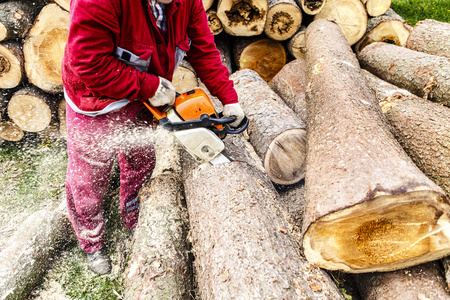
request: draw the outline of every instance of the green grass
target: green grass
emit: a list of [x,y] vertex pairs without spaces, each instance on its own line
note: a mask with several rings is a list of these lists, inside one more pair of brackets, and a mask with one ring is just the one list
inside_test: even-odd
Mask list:
[[402,16],[405,21],[414,26],[418,21],[428,19],[432,19],[443,22],[450,22],[450,0],[392,0],[391,8],[401,16]]

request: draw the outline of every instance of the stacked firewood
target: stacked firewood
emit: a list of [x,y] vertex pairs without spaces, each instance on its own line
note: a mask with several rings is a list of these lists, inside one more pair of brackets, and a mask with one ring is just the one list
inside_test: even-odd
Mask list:
[[[127,299],[189,297],[195,273],[197,294],[203,299],[228,298],[341,299],[342,295],[326,270],[354,273],[360,294],[369,299],[448,299],[450,295],[441,272],[442,264],[450,253],[450,102],[450,24],[425,19],[412,28],[390,9],[390,1],[329,0],[317,1],[240,1],[203,2],[224,63],[228,67],[242,106],[250,122],[246,135],[225,138],[226,153],[234,161],[213,166],[199,163],[186,156],[171,138],[161,133],[157,167],[151,179],[141,190],[142,210],[125,281]],[[68,22],[67,2],[36,3],[26,31],[6,30],[0,48],[2,103],[2,138],[7,139],[8,134],[18,140],[27,132],[43,132],[56,120],[64,120],[62,87],[58,73]],[[185,60],[173,78],[179,92],[202,84]],[[189,250],[194,254],[194,272],[190,267]],[[22,1],[6,1],[0,5],[22,5]],[[16,23],[26,17],[14,11]],[[0,14],[0,24],[7,23]]]

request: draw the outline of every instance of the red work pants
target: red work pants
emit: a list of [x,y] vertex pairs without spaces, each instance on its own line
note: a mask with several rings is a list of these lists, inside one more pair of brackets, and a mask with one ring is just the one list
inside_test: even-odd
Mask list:
[[138,192],[144,181],[151,173],[155,164],[155,156],[154,149],[149,137],[151,130],[151,115],[141,102],[133,102],[120,110],[103,115],[92,117],[76,113],[67,104],[66,109],[68,160],[68,166],[66,178],[66,195],[70,219],[75,230],[81,248],[87,253],[92,253],[104,247],[105,221],[103,217],[103,196],[106,190],[114,160],[118,157],[120,172],[120,209],[122,221],[127,228],[135,228],[139,213],[139,203]]

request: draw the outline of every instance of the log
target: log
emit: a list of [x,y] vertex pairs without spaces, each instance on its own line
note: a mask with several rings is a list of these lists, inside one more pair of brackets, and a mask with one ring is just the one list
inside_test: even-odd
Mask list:
[[360,0],[327,0],[325,5],[321,11],[314,16],[314,20],[323,19],[331,20],[337,23],[343,32],[349,44],[353,45],[362,38],[366,30],[368,21],[366,9]]
[[246,151],[252,148],[241,138],[228,136],[225,140],[225,151],[234,161],[213,166],[206,164],[200,166],[189,164],[187,159],[182,161],[185,179],[186,198],[190,220],[190,235],[198,285],[198,295],[203,299],[343,299],[336,286],[323,271],[307,262],[299,251],[299,246],[288,230],[287,215],[281,206],[277,194],[268,178],[256,166],[253,161],[247,161],[252,155]]
[[290,38],[297,32],[301,25],[302,21],[302,14],[300,9],[297,4],[294,0],[268,0],[268,8],[266,24],[265,23],[264,32],[268,38],[278,41],[282,41],[286,40]]
[[215,35],[216,35],[220,34],[223,30],[223,26],[220,20],[217,15],[217,11],[213,9],[209,9],[207,12],[208,24],[212,34]]
[[58,93],[63,92],[63,87],[61,75],[61,63],[68,35],[69,21],[69,12],[65,11],[58,4],[52,3],[45,6],[39,13],[33,26],[30,30],[24,43],[23,48],[25,63],[25,69],[29,82],[35,85],[44,91],[50,93]]
[[450,23],[440,22],[432,19],[426,19],[418,22],[413,28],[406,42],[405,47],[417,51],[439,56],[450,58]]
[[44,273],[47,267],[56,253],[60,250],[65,243],[74,239],[74,234],[71,228],[71,224],[66,213],[65,201],[55,210],[44,209],[37,212],[28,217],[9,240],[7,246],[0,253],[0,299],[25,299],[29,293]]
[[298,59],[304,59],[305,57],[306,50],[305,45],[305,39],[304,35],[305,35],[306,28],[305,26],[301,26],[300,28],[289,41],[287,45],[288,52],[295,58]]
[[266,21],[268,6],[267,0],[219,0],[217,7],[217,14],[223,26],[226,33],[233,36],[255,36],[263,33]]
[[58,104],[58,111],[57,111],[60,128],[59,127],[60,135],[65,139],[67,139],[67,134],[66,115],[66,103],[65,99],[62,99],[60,102],[59,106]]
[[250,69],[256,72],[268,83],[281,69],[286,64],[287,56],[284,46],[280,42],[261,36],[253,38],[239,38],[235,39],[233,50],[233,55],[235,63],[239,70],[246,69]]
[[25,76],[24,69],[24,63],[23,54],[20,43],[16,42],[5,42],[0,45],[0,89],[8,89],[17,87],[21,83]]
[[307,150],[307,167],[305,179],[307,202],[306,212],[303,221],[303,246],[307,259],[322,268],[353,273],[397,270],[444,257],[450,252],[450,237],[447,228],[449,224],[449,200],[443,190],[422,173],[403,150],[390,131],[374,93],[368,88],[355,55],[337,24],[324,20],[318,20],[309,25],[306,33],[307,55],[307,125],[308,129]]
[[269,87],[279,95],[287,105],[290,108],[306,123],[306,61],[303,59],[296,59],[285,65],[280,71],[271,81]]
[[449,290],[450,288],[450,257],[448,256],[441,259],[441,261],[442,265],[444,269],[444,276],[446,281],[446,285]]
[[8,121],[1,121],[0,124],[0,138],[3,140],[12,141],[17,142],[15,141],[19,141],[24,137],[24,133],[22,129],[18,126],[12,122]]
[[450,149],[446,146],[450,144],[450,109],[439,104],[423,99],[384,81],[364,69],[364,75],[369,87],[374,90],[383,112],[386,118],[389,122],[393,133],[395,137],[400,143],[406,152],[420,169],[450,196]]
[[70,0],[51,0],[54,2],[58,4],[62,8],[67,11],[71,10],[70,9]]
[[306,126],[305,122],[298,117],[268,85],[256,72],[246,69],[234,73],[230,78],[232,79],[242,107],[250,122],[247,130],[252,144],[256,151],[263,161],[265,170],[270,180],[277,184],[288,185],[296,183],[303,179],[305,172]]
[[28,86],[15,92],[9,101],[7,109],[9,118],[23,130],[31,132],[37,132],[45,129],[50,123],[52,119],[52,114],[55,104],[55,99],[50,95],[44,93],[36,87],[32,86]]
[[0,3],[0,41],[8,40],[25,38],[27,33],[32,26],[38,11],[36,6],[33,3],[33,1],[8,1],[6,2]]
[[299,4],[302,9],[302,11],[309,15],[315,15],[319,13],[323,8],[325,5],[326,4],[327,0],[296,0]]
[[381,42],[377,42],[367,46],[359,53],[358,57],[362,67],[384,80],[424,98],[450,106],[450,59],[442,57],[419,52],[405,48]]
[[363,299],[372,300],[379,300],[383,299],[390,300],[417,299],[417,300],[426,299],[450,299],[450,294],[442,275],[442,267],[436,262],[430,262],[428,263],[392,272],[360,274],[356,275],[357,281],[358,289]]
[[203,6],[205,11],[208,11],[213,5],[215,1],[213,0],[202,0]]
[[407,40],[410,33],[411,26],[407,25],[405,21],[397,14],[390,8],[386,13],[380,16],[372,18],[369,18],[366,32],[362,38],[356,43],[354,49],[358,55],[362,48],[372,43],[377,42],[384,42],[393,44],[399,46],[404,46]]
[[228,38],[229,36],[225,34],[220,34],[222,35],[216,35],[214,38],[216,46],[220,53],[222,64],[226,66],[230,75],[233,73],[233,61],[231,49],[229,40]]
[[376,17],[382,15],[388,11],[391,5],[392,0],[362,0],[365,6],[368,15],[372,17]]
[[173,75],[172,82],[177,92],[180,93],[198,86],[199,82],[195,71],[187,60],[183,59],[181,63],[176,70]]
[[155,143],[157,162],[153,173],[149,181],[144,184],[138,194],[141,199],[140,214],[128,263],[125,273],[125,299],[190,299],[190,292],[193,288],[191,262],[189,256],[189,249],[187,241],[188,227],[188,219],[184,196],[184,192],[181,176],[180,145],[176,143],[173,135],[162,129],[158,129],[155,133]]

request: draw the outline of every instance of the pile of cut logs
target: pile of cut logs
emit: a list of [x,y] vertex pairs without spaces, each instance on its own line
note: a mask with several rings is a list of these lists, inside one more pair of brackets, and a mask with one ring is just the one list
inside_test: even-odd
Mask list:
[[[172,138],[162,131],[157,139],[157,168],[141,191],[141,215],[126,275],[126,299],[167,299],[189,297],[194,284],[201,299],[344,299],[326,270],[352,273],[363,299],[450,299],[449,290],[441,269],[448,271],[450,248],[450,24],[431,20],[420,21],[413,29],[390,9],[390,1],[331,0],[305,1],[219,0],[204,4],[223,62],[228,67],[242,106],[250,121],[247,134],[225,138],[226,152],[234,161],[213,166],[196,162],[187,155]],[[57,113],[62,87],[58,73],[68,22],[67,2],[24,4],[19,0],[0,3],[0,83],[7,114],[3,114],[0,134],[3,139],[20,140],[24,132],[43,132],[55,120],[64,118],[64,108]],[[174,76],[174,84],[179,92],[202,84],[186,60]],[[19,34],[20,21],[37,15],[35,22],[27,21]],[[0,278],[0,299],[7,283]],[[191,269],[190,251],[195,258]],[[15,294],[24,295],[28,287]],[[14,12],[13,5],[23,5]],[[0,267],[0,274],[9,274]]]

